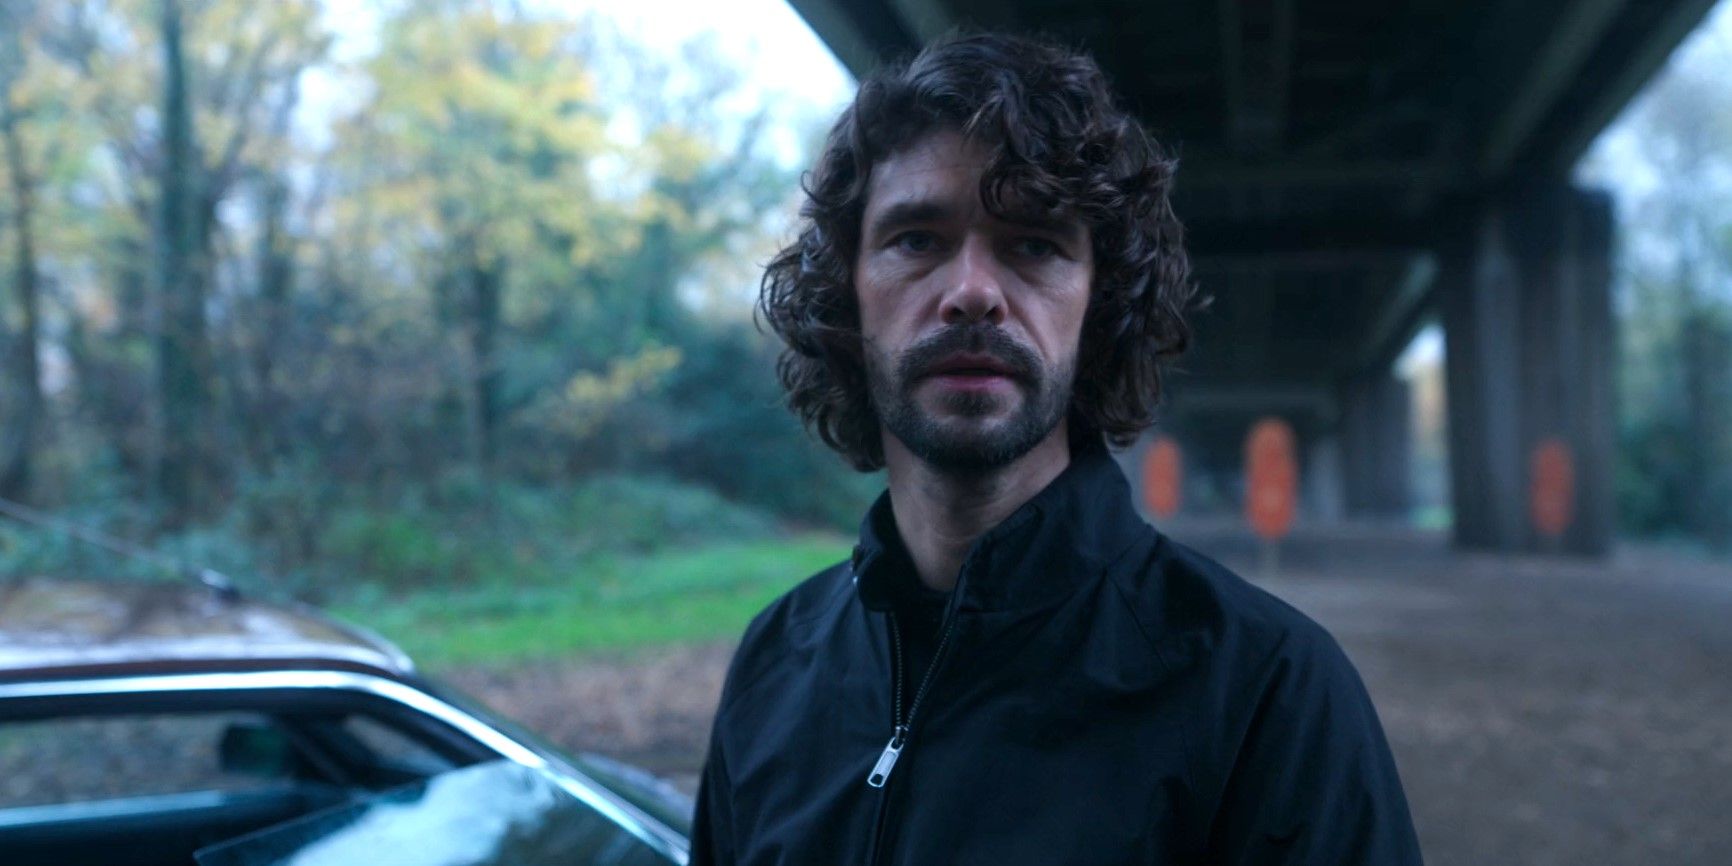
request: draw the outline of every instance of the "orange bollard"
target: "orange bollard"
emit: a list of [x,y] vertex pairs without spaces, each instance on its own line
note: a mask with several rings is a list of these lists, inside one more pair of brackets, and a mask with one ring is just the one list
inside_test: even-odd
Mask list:
[[1142,465],[1142,490],[1144,506],[1149,512],[1162,519],[1170,518],[1178,513],[1181,503],[1182,477],[1182,456],[1178,444],[1168,437],[1159,437],[1145,454]]
[[1264,571],[1272,574],[1276,565],[1276,543],[1288,533],[1296,515],[1298,475],[1294,432],[1285,421],[1275,418],[1265,418],[1254,425],[1246,441],[1245,455],[1247,486],[1245,506],[1246,516],[1253,529],[1264,542]]
[[1548,437],[1536,445],[1530,456],[1530,517],[1535,530],[1552,542],[1562,537],[1573,521],[1574,513],[1575,486],[1573,453],[1568,444],[1556,437]]

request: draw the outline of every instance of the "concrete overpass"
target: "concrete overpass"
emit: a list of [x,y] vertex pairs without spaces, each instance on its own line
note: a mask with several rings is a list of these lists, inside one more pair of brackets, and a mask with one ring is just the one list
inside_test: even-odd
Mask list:
[[1176,378],[1165,426],[1185,445],[1189,464],[1206,472],[1232,473],[1251,420],[1270,413],[1287,418],[1298,432],[1302,462],[1352,517],[1399,514],[1408,506],[1408,398],[1392,364],[1426,320],[1441,320],[1447,343],[1450,469],[1456,540],[1461,546],[1513,550],[1546,548],[1528,522],[1528,454],[1551,437],[1566,442],[1575,455],[1575,520],[1557,547],[1578,553],[1604,553],[1611,539],[1614,334],[1609,299],[1613,219],[1607,196],[1570,185],[1570,170],[1581,154],[1712,7],[1714,0],[1348,0],[1300,5],[1293,0],[1009,0],[790,0],[793,6],[857,76],[956,27],[1044,33],[1090,50],[1159,138],[1182,152],[1176,207],[1188,226],[1201,287],[1215,302],[1198,320],[1197,349]]

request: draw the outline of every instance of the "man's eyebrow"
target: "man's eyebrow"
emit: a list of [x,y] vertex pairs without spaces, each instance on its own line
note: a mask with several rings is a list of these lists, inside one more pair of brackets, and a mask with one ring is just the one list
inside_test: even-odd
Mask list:
[[[863,237],[882,237],[904,226],[935,223],[949,220],[955,215],[952,206],[946,202],[930,199],[907,199],[889,205],[869,222]],[[1068,238],[1081,233],[1082,227],[1076,220],[1059,217],[1030,214],[1011,213],[1001,217],[1006,224]]]
[[1078,220],[1072,218],[1031,215],[1007,214],[1003,220],[1012,225],[1065,237],[1076,235],[1084,228]]
[[871,236],[880,236],[896,228],[906,225],[944,221],[952,215],[952,209],[944,203],[929,199],[910,199],[891,204],[870,221],[867,234]]

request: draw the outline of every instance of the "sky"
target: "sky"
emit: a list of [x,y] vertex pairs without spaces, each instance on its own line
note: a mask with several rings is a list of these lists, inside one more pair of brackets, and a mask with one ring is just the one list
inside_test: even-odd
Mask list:
[[[785,0],[529,0],[528,6],[562,11],[578,18],[593,13],[616,24],[624,34],[642,44],[672,53],[683,43],[702,34],[713,34],[726,54],[748,72],[748,80],[767,94],[784,95],[820,107],[838,106],[853,93],[854,79]],[[339,60],[352,60],[369,54],[375,47],[374,33],[380,13],[378,0],[325,0],[326,21],[338,38],[334,53]]]
[[751,78],[769,93],[784,93],[820,107],[838,105],[851,95],[855,81],[785,0],[562,0],[546,3],[579,13],[596,12],[615,22],[628,35],[645,44],[671,50],[700,33],[713,32],[727,53],[751,71]]
[[[519,0],[528,8],[556,12],[574,19],[593,15],[613,24],[628,39],[666,56],[675,56],[682,45],[701,35],[713,39],[721,54],[744,74],[740,98],[772,107],[771,125],[765,132],[772,153],[788,161],[801,159],[803,130],[796,127],[802,119],[834,116],[854,91],[855,80],[785,0]],[[317,150],[329,145],[331,119],[358,108],[366,97],[363,89],[337,69],[329,66],[310,70],[302,80],[302,96],[295,125],[301,138]],[[361,61],[377,50],[376,32],[383,8],[390,8],[393,0],[323,0],[326,25],[336,38],[331,57],[340,65]],[[629,110],[614,118],[630,127]]]
[[[1613,121],[1588,150],[1577,170],[1577,182],[1609,188],[1616,197],[1637,196],[1653,191],[1658,181],[1637,154],[1639,144],[1633,118],[1643,99],[1639,93],[1619,117]],[[1709,70],[1724,77],[1732,87],[1732,0],[1720,0],[1701,24],[1674,52],[1656,78],[1677,72]]]

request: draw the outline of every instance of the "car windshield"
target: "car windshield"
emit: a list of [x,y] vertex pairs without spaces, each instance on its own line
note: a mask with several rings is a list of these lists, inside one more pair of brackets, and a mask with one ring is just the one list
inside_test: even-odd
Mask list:
[[391,862],[405,866],[488,866],[492,864],[593,864],[597,866],[661,866],[682,861],[675,856],[574,796],[548,773],[507,761],[497,761],[445,772],[359,802],[339,806],[202,849],[195,854],[199,866],[345,866],[376,861],[381,851],[391,851]]

